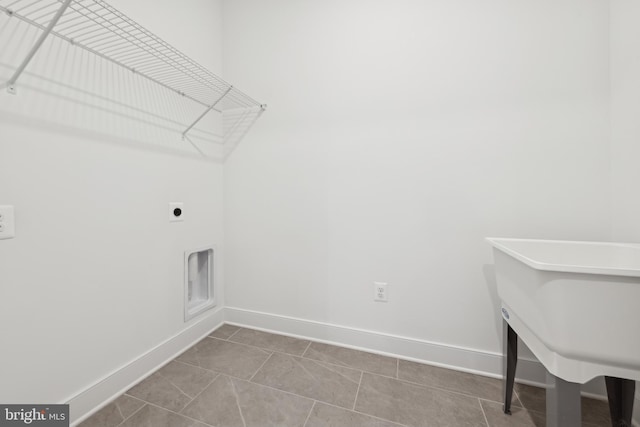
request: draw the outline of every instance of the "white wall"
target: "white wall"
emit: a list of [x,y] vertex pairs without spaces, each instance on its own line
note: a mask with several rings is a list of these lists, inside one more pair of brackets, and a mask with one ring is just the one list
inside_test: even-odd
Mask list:
[[[31,127],[0,111],[0,204],[16,205],[18,238],[0,242],[0,334],[5,344],[0,355],[0,402],[65,401],[182,330],[182,251],[212,242],[221,243],[225,232],[225,299],[228,306],[385,333],[488,352],[499,352],[496,298],[485,235],[580,239],[609,239],[612,189],[615,239],[638,240],[637,207],[627,196],[637,178],[633,165],[632,114],[636,84],[631,42],[633,1],[612,0],[612,70],[609,76],[609,4],[594,0],[490,1],[369,1],[253,0],[169,2],[111,0],[112,4],[217,73],[224,57],[224,77],[270,107],[227,162],[223,197],[222,168],[194,157],[138,145],[96,139],[84,133]],[[166,203],[184,200],[190,219],[179,225],[166,222]],[[389,304],[372,302],[372,281],[389,281]],[[613,170],[610,188],[609,137],[609,84],[612,88]]]
[[[33,93],[20,86],[18,96],[0,93],[0,204],[14,204],[16,216],[16,239],[0,241],[0,334],[2,345],[0,356],[0,401],[7,403],[63,403],[197,322],[183,323],[183,251],[214,243],[223,246],[223,167],[190,154],[113,138],[105,138],[68,128],[56,128],[55,123],[44,126],[11,113],[18,111],[41,111],[40,105],[33,105]],[[194,0],[179,3],[171,2],[111,0],[112,4],[217,73],[221,71],[221,3],[216,1]],[[168,202],[184,201],[186,217],[184,223],[168,223]],[[217,271],[217,281],[222,281],[222,272]],[[220,293],[220,306],[225,302]]]
[[640,169],[637,162],[640,157],[640,120],[638,120],[640,109],[640,27],[638,23],[640,19],[640,3],[630,0],[611,0],[611,94],[612,126],[612,152],[613,236],[615,240],[635,242],[640,242],[640,199],[638,195],[638,184],[640,180]]
[[[572,239],[609,239],[608,3],[595,0],[491,1],[367,1],[233,0],[224,2],[224,76],[269,104],[268,110],[225,165],[226,303],[232,307],[375,331],[487,352],[499,352],[498,306],[485,236],[503,236]],[[372,281],[389,282],[389,303],[372,302]]]

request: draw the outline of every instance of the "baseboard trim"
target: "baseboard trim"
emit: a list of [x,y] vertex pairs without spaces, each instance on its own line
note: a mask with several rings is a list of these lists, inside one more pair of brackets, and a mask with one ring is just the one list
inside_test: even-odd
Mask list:
[[179,333],[171,337],[129,363],[115,370],[71,398],[66,400],[70,405],[71,426],[76,426],[114,400],[131,387],[167,363],[215,329],[224,323],[225,312],[223,306],[208,312],[203,318]]
[[[234,325],[337,345],[436,366],[496,378],[502,378],[502,354],[460,347],[413,338],[348,327],[329,323],[278,315],[232,307],[225,307],[225,322]],[[546,384],[546,370],[539,361],[525,358],[520,358],[518,364],[516,380],[521,383],[542,387]],[[603,379],[598,379],[582,386],[583,395],[602,398],[606,395]]]
[[[248,310],[232,307],[225,307],[225,318],[227,323],[322,342],[423,363],[501,379],[502,358],[500,354],[453,346],[412,338],[333,324]],[[528,376],[522,378],[526,381],[533,384],[540,384],[539,379],[544,380],[544,371],[537,376],[536,362],[523,360],[521,366]]]

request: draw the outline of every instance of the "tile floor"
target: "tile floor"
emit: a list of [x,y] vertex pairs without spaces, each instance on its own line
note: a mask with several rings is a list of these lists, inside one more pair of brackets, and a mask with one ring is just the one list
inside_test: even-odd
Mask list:
[[[145,379],[83,423],[80,427],[294,427],[356,427],[429,426],[476,427],[544,427],[545,396],[543,390],[517,384],[511,416],[503,414],[501,408],[501,384],[498,380],[344,348],[227,325],[223,325],[165,366]],[[610,426],[607,403],[602,401],[583,398],[583,427]]]

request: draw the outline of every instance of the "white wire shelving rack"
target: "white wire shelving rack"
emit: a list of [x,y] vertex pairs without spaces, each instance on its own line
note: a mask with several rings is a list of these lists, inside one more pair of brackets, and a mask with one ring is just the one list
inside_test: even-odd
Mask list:
[[9,79],[0,83],[0,88],[14,95],[19,92],[21,77],[29,72],[30,62],[46,48],[46,42],[53,38],[61,40],[74,48],[79,48],[107,63],[148,82],[157,87],[193,104],[191,111],[200,111],[189,119],[183,119],[177,133],[201,152],[190,137],[202,119],[212,113],[222,115],[221,143],[235,147],[266,107],[193,60],[102,0],[0,0],[0,12],[6,14],[8,21],[17,20],[37,29],[37,36],[22,58],[10,67]]

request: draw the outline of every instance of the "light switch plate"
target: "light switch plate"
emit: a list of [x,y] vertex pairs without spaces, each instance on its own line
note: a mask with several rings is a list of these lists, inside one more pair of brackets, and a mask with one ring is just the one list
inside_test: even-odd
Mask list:
[[184,207],[182,202],[169,202],[169,222],[180,222],[184,221],[185,212],[184,211]]
[[0,240],[5,239],[10,239],[15,237],[15,229],[14,208],[13,206],[5,205],[0,205]]

